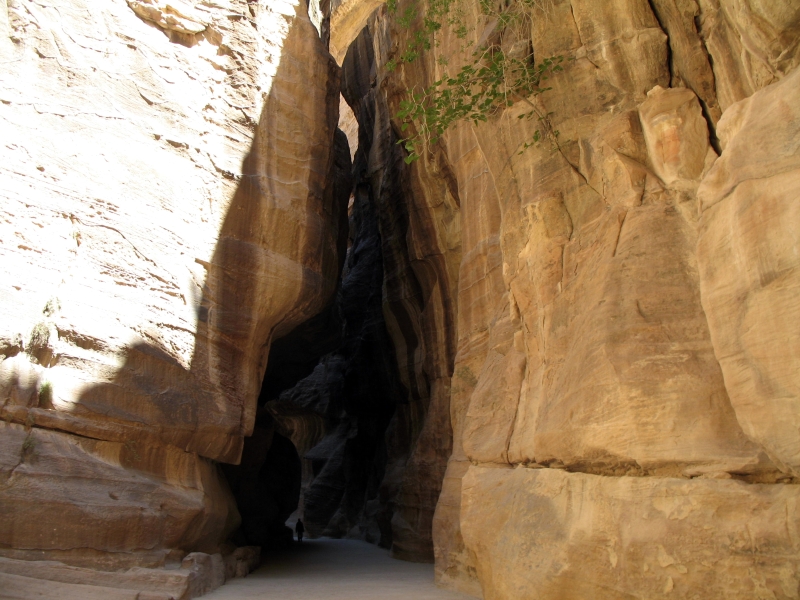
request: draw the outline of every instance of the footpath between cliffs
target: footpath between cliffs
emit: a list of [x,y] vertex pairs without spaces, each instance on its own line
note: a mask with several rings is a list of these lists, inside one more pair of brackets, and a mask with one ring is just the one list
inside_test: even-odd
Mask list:
[[440,589],[435,586],[432,565],[406,562],[390,558],[388,551],[361,541],[323,538],[296,544],[291,551],[266,556],[264,565],[246,578],[232,580],[214,592],[202,597],[209,600],[247,600],[251,599],[312,600],[366,599],[395,600],[470,600],[469,596]]

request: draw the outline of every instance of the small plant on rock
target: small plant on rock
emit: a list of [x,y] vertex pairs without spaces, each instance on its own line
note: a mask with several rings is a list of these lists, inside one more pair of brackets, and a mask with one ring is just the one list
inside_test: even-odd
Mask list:
[[51,409],[53,408],[53,390],[52,385],[49,381],[45,381],[41,386],[39,390],[38,397],[38,405],[40,408]]
[[[408,152],[406,163],[416,161],[429,146],[437,143],[448,128],[457,121],[485,122],[494,114],[521,102],[526,105],[526,111],[518,119],[546,121],[548,116],[540,113],[530,99],[549,89],[542,84],[552,73],[562,70],[563,56],[549,57],[536,64],[530,42],[530,25],[534,9],[541,9],[541,0],[502,0],[498,3],[488,0],[480,0],[480,9],[485,19],[485,28],[477,43],[467,41],[469,31],[463,24],[463,0],[429,0],[426,10],[422,10],[417,0],[411,1],[401,13],[396,0],[390,0],[389,7],[400,27],[414,31],[400,56],[386,64],[390,72],[400,64],[413,62],[437,44],[436,36],[443,27],[449,26],[456,38],[463,41],[462,50],[466,56],[465,64],[452,73],[444,56],[438,60],[444,75],[425,89],[408,91],[395,117],[402,122],[401,131],[410,133],[400,142]],[[524,144],[523,151],[547,135],[557,137],[558,133],[547,127],[535,132],[531,141]]]
[[29,354],[33,354],[37,351],[47,347],[49,341],[50,331],[47,325],[43,322],[39,322],[33,328],[30,336],[27,350]]

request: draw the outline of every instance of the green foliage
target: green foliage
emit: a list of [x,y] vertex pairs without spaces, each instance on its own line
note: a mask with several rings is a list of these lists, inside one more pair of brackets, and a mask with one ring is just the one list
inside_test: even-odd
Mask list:
[[[398,59],[391,60],[386,67],[392,72],[400,63],[411,63],[436,44],[436,33],[446,25],[457,39],[464,40],[462,48],[467,61],[455,74],[448,74],[448,60],[440,56],[437,63],[443,67],[444,76],[423,90],[410,90],[394,116],[402,122],[401,129],[407,136],[398,142],[409,152],[405,163],[416,161],[430,144],[436,144],[447,129],[457,121],[485,122],[495,113],[520,101],[528,105],[528,111],[518,117],[547,119],[537,113],[529,98],[549,89],[541,86],[551,73],[562,70],[563,56],[552,57],[535,64],[529,37],[531,13],[540,0],[508,0],[496,5],[490,0],[480,0],[480,8],[488,23],[477,45],[467,41],[469,31],[464,25],[462,0],[430,0],[424,13],[420,8],[419,0],[413,0],[400,12],[396,0],[389,0],[389,10],[396,15],[396,21],[401,28],[414,29]],[[524,144],[523,151],[541,139],[542,135],[537,129],[531,143]]]
[[56,297],[52,297],[54,298],[49,299],[45,306],[43,310],[43,314],[48,317],[53,315],[61,309],[60,300]]
[[49,409],[53,408],[53,394],[52,383],[45,381],[41,386],[39,390],[38,397],[38,406],[41,408]]

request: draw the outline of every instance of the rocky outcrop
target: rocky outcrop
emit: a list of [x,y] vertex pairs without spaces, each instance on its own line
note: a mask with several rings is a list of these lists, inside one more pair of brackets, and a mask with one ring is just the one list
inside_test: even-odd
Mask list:
[[195,550],[214,554],[240,520],[230,492],[214,461],[239,462],[244,438],[253,433],[258,395],[272,339],[281,337],[322,309],[334,293],[340,273],[339,241],[343,210],[330,186],[339,97],[339,71],[309,20],[304,3],[272,3],[140,0],[23,2],[4,0],[0,9],[0,126],[4,133],[1,153],[0,289],[0,415],[7,423],[2,433],[0,554],[17,558],[55,559],[76,565],[112,569],[137,565],[155,567]]
[[477,572],[486,599],[526,597],[533,589],[543,598],[655,598],[663,596],[725,598],[792,597],[797,594],[798,549],[794,532],[797,523],[795,486],[749,484],[738,481],[649,477],[604,477],[555,469],[499,468],[472,466],[462,481],[462,531],[467,547],[474,553]]
[[[112,68],[144,73],[148,81],[127,78],[115,87],[102,82],[115,80],[105,58],[93,58],[97,51],[78,45],[72,51],[86,54],[63,68],[77,71],[66,94],[54,98],[46,86],[57,84],[57,60],[45,58],[57,32],[25,37],[34,16],[21,6],[11,14],[20,60],[13,62],[26,76],[5,75],[4,93],[10,131],[20,139],[7,160],[9,211],[18,211],[5,230],[6,267],[9,338],[30,339],[37,324],[48,330],[52,357],[44,364],[57,412],[41,416],[57,420],[60,429],[117,439],[130,429],[210,457],[235,460],[253,421],[254,403],[266,359],[264,341],[290,329],[318,310],[335,288],[337,228],[329,232],[329,219],[337,211],[321,202],[329,166],[338,91],[336,72],[306,20],[293,18],[289,28],[284,17],[264,9],[256,18],[243,3],[241,13],[206,11],[221,22],[215,38],[209,31],[190,48],[170,42],[162,31],[141,21],[125,4],[108,6],[109,31],[130,31],[134,41],[126,44],[116,33],[108,42],[119,55]],[[90,32],[81,17],[93,10],[72,5],[64,9],[58,26],[83,39]],[[126,141],[116,180],[92,174],[91,167],[112,162],[111,152],[124,134]],[[29,185],[61,200],[63,206],[48,204],[47,212],[23,201]],[[266,51],[267,38],[279,34],[286,48],[274,47],[262,62],[250,60],[246,50]],[[281,97],[298,92],[301,85],[311,111],[286,106]],[[319,142],[292,148],[278,141],[290,140],[299,127]],[[107,89],[104,109],[85,110],[96,87]],[[8,365],[4,381],[25,379],[24,366]],[[69,128],[76,119],[89,139],[79,144]],[[209,91],[192,93],[191,82],[203,77]],[[321,57],[319,61],[292,62],[291,53]],[[151,216],[162,209],[173,218],[160,223]],[[31,400],[29,387],[17,393],[21,403]],[[152,390],[136,379],[145,370]],[[97,272],[93,287],[80,276]],[[193,405],[179,401],[191,388]],[[87,310],[77,298],[95,297]],[[269,283],[276,278],[284,283],[279,289]],[[98,125],[118,121],[119,129]],[[277,187],[274,181],[293,181],[297,182]],[[191,104],[179,109],[182,96]],[[184,210],[181,198],[193,199]]]
[[792,325],[800,312],[800,223],[797,196],[800,175],[800,70],[796,69],[789,76],[728,108],[719,124],[719,135],[725,149],[697,190],[701,213],[697,250],[703,306],[708,317],[710,331],[735,416],[748,437],[759,444],[781,471],[797,477],[800,473],[800,444],[798,414],[800,387],[797,374],[797,361],[800,354],[800,331]]
[[37,561],[0,558],[0,580],[3,598],[21,600],[56,597],[71,600],[188,600],[202,595],[222,585],[227,579],[244,576],[259,564],[259,552],[257,548],[250,547],[237,549],[223,558],[220,554],[210,555],[199,552],[191,553],[184,557],[180,564],[168,570],[136,567],[123,571],[111,572],[65,565],[55,561]]
[[330,20],[330,52],[338,64],[342,63],[351,45],[359,35],[367,24],[372,14],[385,3],[379,0],[329,0],[331,9]]
[[[392,171],[401,194],[385,212],[410,215],[402,244],[384,251],[385,261],[410,261],[412,270],[385,271],[385,302],[391,315],[391,290],[423,284],[423,306],[394,337],[397,349],[413,328],[423,332],[418,364],[437,365],[416,373],[442,373],[440,404],[453,429],[453,446],[432,526],[438,582],[490,598],[551,597],[650,597],[663,593],[709,597],[795,596],[798,548],[791,532],[797,489],[795,475],[797,356],[791,323],[800,303],[795,283],[797,234],[791,204],[797,149],[796,82],[798,9],[789,3],[685,2],[630,0],[608,4],[562,0],[534,5],[528,36],[537,60],[561,55],[564,68],[547,80],[548,90],[531,101],[545,121],[517,119],[531,109],[519,103],[490,115],[487,124],[457,124],[409,170],[388,158],[400,124],[391,118],[407,89],[422,89],[462,60],[460,40],[445,27],[422,59],[387,69],[415,28],[403,29],[387,10],[378,14],[349,52],[375,56],[376,73],[363,111],[348,97],[362,127],[375,122],[369,172],[379,180]],[[469,41],[486,29],[481,14],[467,10],[463,14]],[[422,435],[414,453],[440,456],[439,441]],[[746,558],[735,540],[750,530]],[[545,131],[545,140],[530,146],[536,128]],[[398,350],[401,373],[407,364]]]

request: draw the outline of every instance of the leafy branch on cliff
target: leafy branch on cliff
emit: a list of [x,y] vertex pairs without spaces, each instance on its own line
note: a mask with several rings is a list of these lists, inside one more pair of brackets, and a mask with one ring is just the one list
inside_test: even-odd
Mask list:
[[[445,25],[450,28],[456,39],[461,40],[466,62],[451,76],[446,58],[440,57],[438,62],[443,68],[443,76],[423,90],[409,90],[394,118],[402,121],[401,130],[411,132],[400,141],[409,153],[405,160],[410,163],[419,158],[430,145],[437,143],[447,129],[457,121],[485,122],[493,114],[518,102],[526,103],[528,110],[517,118],[546,120],[548,116],[540,113],[531,101],[532,97],[548,90],[541,85],[551,73],[561,70],[562,56],[550,57],[536,65],[530,41],[531,14],[534,8],[541,8],[541,0],[500,0],[498,5],[489,0],[480,0],[480,9],[486,20],[486,27],[476,44],[467,40],[470,31],[465,27],[463,0],[430,0],[425,11],[421,10],[419,0],[413,0],[400,12],[396,0],[389,0],[389,7],[400,27],[411,30],[408,42],[398,59],[389,62],[386,67],[392,71],[401,63],[412,63],[438,43],[437,34]],[[543,126],[544,134],[537,128],[531,141],[523,143],[523,151],[546,136],[556,138],[559,132]]]

